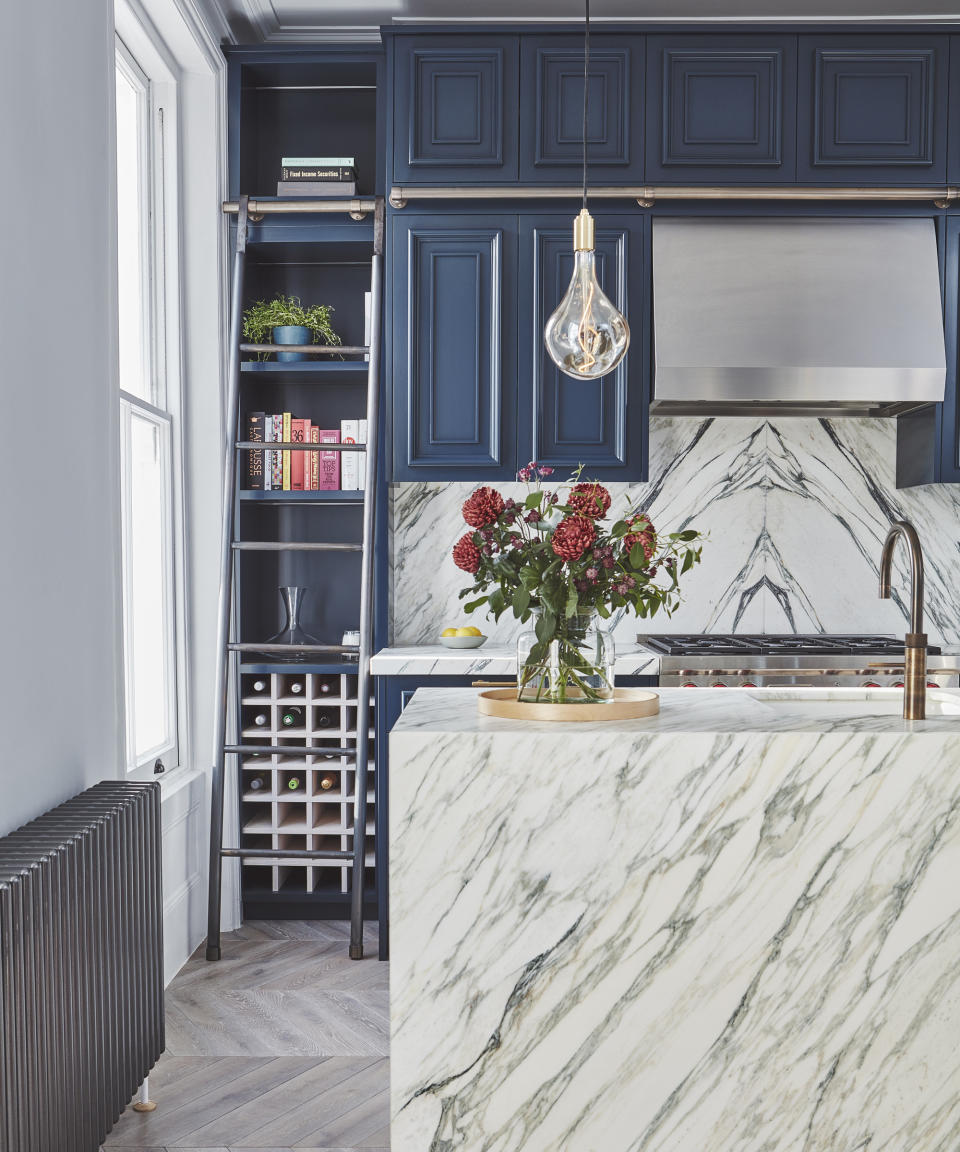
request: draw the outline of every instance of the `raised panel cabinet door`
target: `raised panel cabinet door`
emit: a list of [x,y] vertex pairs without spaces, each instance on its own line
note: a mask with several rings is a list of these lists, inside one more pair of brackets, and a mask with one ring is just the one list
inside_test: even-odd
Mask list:
[[394,472],[396,479],[511,479],[516,473],[516,218],[512,216],[401,216],[394,217],[393,365],[392,377],[395,406]]
[[648,375],[647,299],[645,270],[649,265],[646,254],[649,220],[643,218],[625,227],[622,217],[596,216],[596,249],[600,286],[626,317],[631,330],[631,343],[626,355],[614,371],[597,380],[578,380],[561,372],[547,354],[542,336],[545,323],[568,289],[573,267],[571,216],[554,214],[521,217],[519,232],[519,262],[521,355],[520,378],[521,413],[518,436],[520,464],[532,458],[565,471],[584,463],[586,477],[610,480],[639,480],[645,478]]
[[938,183],[946,181],[946,148],[948,47],[946,38],[933,36],[845,36],[800,38],[798,178],[802,181],[841,183]]
[[395,47],[394,179],[401,182],[442,183],[453,181],[512,182],[518,179],[518,41],[516,37],[471,36],[396,38]]
[[646,137],[645,179],[649,183],[777,183],[795,180],[796,37],[721,35],[709,36],[651,36],[647,38]]
[[950,73],[949,78],[949,106],[952,110],[952,114],[948,114],[947,130],[948,134],[948,182],[955,186],[960,180],[960,36],[951,36],[949,40]]
[[[520,179],[524,182],[557,183],[580,182],[582,174],[583,86],[584,54],[582,36],[523,36],[521,45],[520,154]],[[590,75],[588,94],[588,155],[590,180],[597,184],[629,184],[642,182],[643,158],[642,153],[643,43],[642,36],[591,36]]]

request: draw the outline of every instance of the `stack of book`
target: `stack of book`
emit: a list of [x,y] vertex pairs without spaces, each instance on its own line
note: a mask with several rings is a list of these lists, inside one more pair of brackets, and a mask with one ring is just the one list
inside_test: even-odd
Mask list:
[[[365,487],[365,452],[275,450],[266,449],[248,451],[246,485],[249,490],[266,491],[309,491],[360,490]],[[295,417],[290,413],[270,414],[255,412],[247,414],[247,438],[249,442],[322,444],[365,443],[366,420],[342,420],[340,429],[322,429],[307,419]]]
[[351,157],[283,157],[281,163],[281,179],[277,185],[277,196],[282,197],[311,197],[356,196],[355,158]]

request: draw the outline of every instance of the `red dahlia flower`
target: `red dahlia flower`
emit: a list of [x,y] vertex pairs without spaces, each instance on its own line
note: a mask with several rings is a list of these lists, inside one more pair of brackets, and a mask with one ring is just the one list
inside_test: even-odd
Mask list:
[[462,507],[463,517],[467,524],[475,528],[485,527],[494,523],[505,508],[505,503],[501,495],[496,490],[482,485],[464,503]]
[[589,517],[579,514],[564,517],[553,532],[551,543],[553,551],[563,560],[572,561],[579,559],[589,546],[595,541],[597,534],[595,525]]
[[594,519],[604,519],[611,505],[611,498],[607,489],[598,483],[593,482],[581,483],[574,486],[567,500],[567,504],[583,514]]
[[454,561],[457,567],[469,573],[474,574],[479,570],[481,555],[480,550],[473,540],[472,534],[468,533],[461,537],[459,541],[455,544],[452,553]]
[[624,538],[624,545],[628,554],[636,544],[640,544],[648,562],[656,548],[656,540],[655,529],[647,516],[641,514],[628,519],[627,525],[638,530],[627,534]]

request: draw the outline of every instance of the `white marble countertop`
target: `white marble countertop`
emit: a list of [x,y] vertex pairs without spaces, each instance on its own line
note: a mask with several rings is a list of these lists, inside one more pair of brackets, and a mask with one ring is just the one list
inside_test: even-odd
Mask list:
[[[516,674],[516,646],[499,645],[488,642],[479,648],[467,649],[449,649],[440,644],[430,645],[387,647],[380,650],[371,659],[371,673],[375,675],[406,675],[427,676],[431,675],[496,676]],[[615,668],[616,676],[658,676],[660,667],[659,658],[636,645],[618,647]]]
[[559,723],[499,719],[480,714],[474,700],[480,689],[458,688],[419,688],[392,731],[480,734],[516,734],[519,730],[561,736],[564,741],[579,737],[594,739],[597,733],[622,732],[629,735],[676,733],[723,734],[816,732],[960,733],[960,691],[953,689],[929,689],[926,721],[905,721],[902,716],[902,689],[812,688],[702,689],[658,688],[661,708],[659,715],[633,720]]

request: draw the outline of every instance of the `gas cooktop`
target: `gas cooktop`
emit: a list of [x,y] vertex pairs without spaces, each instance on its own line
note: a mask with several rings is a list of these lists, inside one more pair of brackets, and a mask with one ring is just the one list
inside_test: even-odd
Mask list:
[[[699,635],[661,634],[636,637],[639,644],[658,654],[689,657],[722,655],[741,656],[786,656],[903,655],[904,641],[891,636],[864,635],[790,634]],[[942,649],[930,645],[928,655],[939,655]]]

